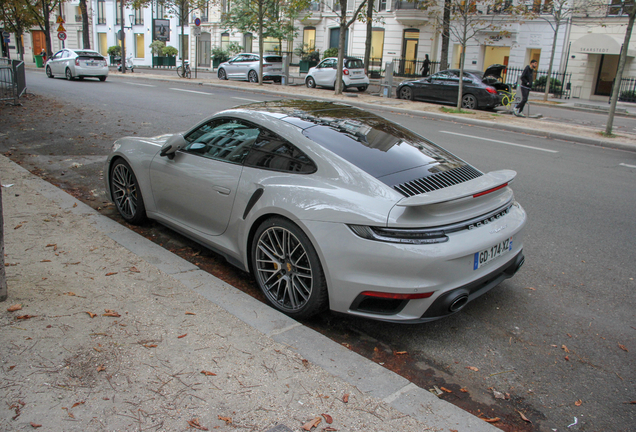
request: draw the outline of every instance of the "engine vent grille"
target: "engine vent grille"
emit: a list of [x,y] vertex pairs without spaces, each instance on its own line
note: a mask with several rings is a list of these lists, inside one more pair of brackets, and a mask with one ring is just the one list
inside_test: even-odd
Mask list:
[[409,197],[429,192],[465,182],[479,177],[484,174],[469,165],[464,166],[439,173],[426,177],[414,180],[394,186],[394,189],[407,197]]

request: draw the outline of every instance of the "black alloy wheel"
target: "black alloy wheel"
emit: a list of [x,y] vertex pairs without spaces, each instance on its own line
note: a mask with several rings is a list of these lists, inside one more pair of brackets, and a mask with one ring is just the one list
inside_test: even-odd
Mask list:
[[138,225],[146,220],[146,216],[145,207],[137,179],[130,166],[127,162],[122,159],[118,159],[112,166],[110,176],[110,186],[112,197],[118,211],[124,220],[131,224]]
[[258,77],[258,75],[256,71],[253,70],[248,73],[248,78],[249,82],[253,83],[257,83],[259,82]]
[[224,69],[219,69],[217,73],[219,79],[222,80],[226,80],[228,79],[226,73]]
[[326,309],[328,304],[326,283],[324,274],[316,252],[309,239],[300,228],[288,220],[278,217],[273,217],[262,223],[257,230],[253,239],[251,251],[251,261],[253,273],[259,287],[273,306],[284,313],[295,318],[308,318]]
[[475,96],[471,94],[467,94],[462,97],[462,108],[471,109],[477,109],[478,104]]
[[400,89],[398,94],[398,98],[401,99],[409,100],[413,100],[413,92],[411,88],[406,86]]

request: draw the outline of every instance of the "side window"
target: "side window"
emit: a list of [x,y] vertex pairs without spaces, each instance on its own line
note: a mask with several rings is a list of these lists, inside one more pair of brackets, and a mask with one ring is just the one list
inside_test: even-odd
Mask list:
[[310,158],[293,145],[281,137],[267,130],[262,129],[261,133],[246,159],[245,165],[256,168],[268,169],[283,172],[312,173],[316,171],[316,166]]
[[256,140],[259,135],[259,129],[253,126],[235,119],[216,119],[205,124],[184,138],[190,143],[182,150],[185,152],[202,156],[207,158],[235,163],[239,164],[243,163],[252,145]]
[[58,51],[57,54],[56,52],[52,58],[53,59],[58,59],[62,58],[62,56],[64,52],[65,51]]

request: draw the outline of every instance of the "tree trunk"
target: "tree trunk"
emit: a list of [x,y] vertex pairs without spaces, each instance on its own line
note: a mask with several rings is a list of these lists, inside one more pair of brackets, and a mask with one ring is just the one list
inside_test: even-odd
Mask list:
[[53,52],[52,49],[52,43],[50,33],[51,33],[50,24],[50,15],[51,13],[48,2],[46,0],[42,0],[42,13],[44,21],[44,30],[46,45],[47,56],[51,56]]
[[80,8],[82,16],[82,24],[83,46],[84,49],[90,49],[90,26],[88,14],[87,9],[86,0],[80,0]]
[[343,90],[342,85],[342,79],[344,56],[345,44],[345,40],[347,28],[346,18],[347,8],[347,0],[340,0],[340,24],[339,45],[337,67],[336,81],[334,86],[335,88],[335,94],[338,95],[342,94]]
[[549,96],[549,92],[551,79],[551,76],[554,60],[556,46],[558,33],[560,25],[560,21],[557,21],[555,31],[554,29],[554,34],[552,48],[549,65],[544,96],[542,100],[547,101]]
[[8,291],[6,281],[6,276],[4,262],[4,235],[3,226],[4,228],[3,219],[2,196],[2,188],[0,185],[0,302],[5,301],[8,296]]
[[368,0],[366,18],[366,28],[367,32],[366,37],[364,62],[365,70],[369,73],[371,51],[373,30],[373,24],[372,20],[374,0]]
[[120,20],[121,42],[121,69],[122,73],[126,74],[126,50],[125,43],[124,20],[124,13],[123,0],[120,0]]
[[263,78],[262,80],[263,72],[263,63],[264,45],[263,47],[264,39],[264,29],[263,31],[264,23],[264,0],[259,0],[258,4],[259,8],[258,18],[259,20],[258,26],[259,42],[259,80],[258,85],[263,85]]
[[612,95],[610,103],[610,110],[608,115],[608,119],[606,127],[606,135],[612,135],[613,122],[617,101],[619,96],[621,83],[631,36],[636,16],[636,5],[632,4],[632,9],[629,15],[629,19],[623,44],[621,51],[618,68],[612,91]]
[[444,70],[448,68],[449,41],[450,39],[450,27],[451,5],[451,0],[444,0],[443,22],[442,29],[442,45],[441,50],[439,70]]

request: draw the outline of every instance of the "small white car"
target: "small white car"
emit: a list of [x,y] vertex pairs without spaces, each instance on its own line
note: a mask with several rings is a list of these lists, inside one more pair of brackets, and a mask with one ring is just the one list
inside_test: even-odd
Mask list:
[[53,78],[56,76],[62,76],[69,80],[77,78],[81,80],[86,77],[97,78],[101,81],[105,81],[108,75],[108,65],[106,59],[99,53],[93,50],[79,49],[63,49],[54,54],[46,63],[46,73],[49,78]]
[[[336,77],[337,73],[337,58],[325,58],[318,65],[310,69],[305,79],[306,86],[309,88],[314,88],[318,86],[335,88]],[[363,61],[357,58],[345,57],[343,67],[343,91],[349,88],[356,88],[362,92],[368,88],[369,84],[369,80],[366,74]]]
[[[237,55],[228,61],[220,64],[217,71],[218,78],[222,80],[233,79],[246,80],[254,83],[258,83],[259,64],[260,54],[242,53]],[[276,82],[280,82],[283,75],[283,70],[282,57],[278,55],[263,55],[263,81],[267,80],[271,80]]]

